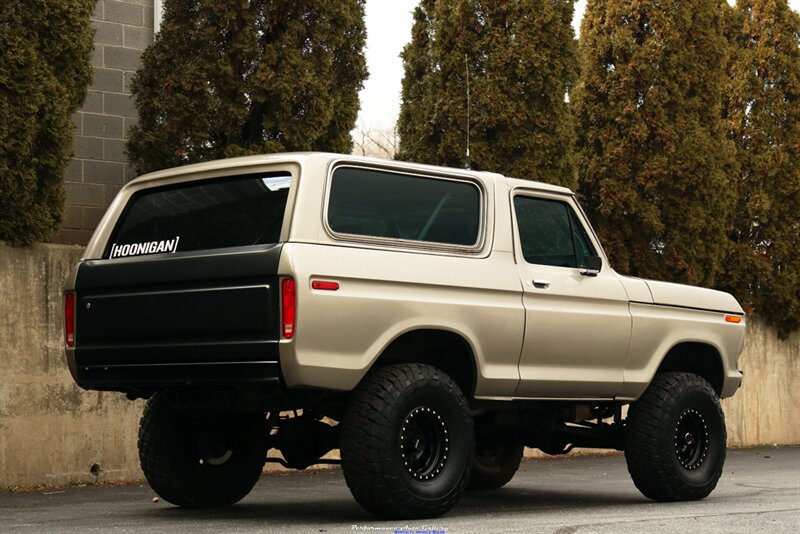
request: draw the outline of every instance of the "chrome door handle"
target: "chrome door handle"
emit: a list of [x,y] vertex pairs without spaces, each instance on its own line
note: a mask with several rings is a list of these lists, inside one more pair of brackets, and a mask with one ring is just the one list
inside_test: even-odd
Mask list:
[[550,287],[551,283],[550,281],[541,279],[535,279],[531,282],[534,287],[542,289],[546,289]]

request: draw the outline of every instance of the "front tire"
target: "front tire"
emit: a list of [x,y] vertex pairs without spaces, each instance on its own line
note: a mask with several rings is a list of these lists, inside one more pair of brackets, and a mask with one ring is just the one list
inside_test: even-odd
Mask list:
[[432,366],[420,364],[396,364],[377,369],[368,374],[354,392],[342,423],[341,442],[342,467],[347,484],[358,503],[369,512],[379,517],[397,519],[431,518],[439,516],[450,510],[460,498],[468,484],[474,451],[474,430],[466,399],[457,385],[446,373]]
[[646,497],[658,501],[683,501],[703,499],[713,491],[722,473],[726,452],[726,431],[724,417],[716,394],[708,382],[695,374],[678,372],[668,372],[657,375],[640,399],[630,407],[625,433],[625,455],[629,471],[636,486]]
[[224,418],[193,418],[168,405],[163,395],[157,394],[148,401],[141,419],[138,443],[141,467],[150,486],[162,499],[179,506],[189,508],[208,508],[232,505],[246,496],[259,479],[266,458],[268,433],[264,415],[226,414]]

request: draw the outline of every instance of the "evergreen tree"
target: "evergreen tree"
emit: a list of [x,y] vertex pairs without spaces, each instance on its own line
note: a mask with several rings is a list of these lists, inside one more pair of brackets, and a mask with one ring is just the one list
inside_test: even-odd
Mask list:
[[472,167],[529,179],[574,186],[575,179],[571,149],[574,132],[564,97],[575,77],[576,64],[574,34],[571,25],[575,0],[518,1],[488,0],[460,0],[452,2],[425,0],[416,11],[412,39],[403,52],[405,73],[399,122],[400,158],[409,160],[460,167],[464,165],[467,140],[467,79],[469,75],[471,99],[469,129]]
[[441,128],[434,125],[433,88],[436,73],[433,46],[434,37],[433,18],[435,0],[422,0],[413,13],[414,19],[411,42],[405,46],[401,55],[404,66],[404,76],[402,80],[401,106],[397,124],[398,133],[402,138],[396,158],[402,160],[424,162],[434,164],[440,163],[434,153],[438,144],[437,133],[441,132]]
[[732,143],[726,139],[721,110],[726,50],[718,0],[642,2],[627,0],[589,0],[582,26],[580,43],[581,77],[572,95],[578,127],[579,191],[616,269],[625,273],[699,285],[714,285],[721,268],[727,244],[727,221],[732,208],[735,165]]
[[73,127],[70,116],[82,103],[92,76],[90,61],[94,32],[89,21],[95,0],[4,0],[0,5],[0,123],[0,239],[19,245],[47,239],[60,222],[64,205],[63,174],[72,149]]
[[146,50],[132,86],[141,121],[132,129],[128,152],[139,170],[144,172],[193,162],[254,153],[306,150],[323,150],[348,153],[353,145],[349,133],[354,126],[358,108],[358,93],[367,74],[363,49],[365,42],[364,1],[296,2],[285,0],[238,0],[227,2],[212,0],[169,0],[156,42]]
[[800,16],[789,8],[787,0],[740,0],[729,13],[729,38],[732,48],[725,115],[731,137],[735,143],[740,169],[737,186],[737,204],[733,216],[730,253],[726,263],[729,269],[725,288],[734,292],[741,301],[778,328],[781,335],[800,328]]

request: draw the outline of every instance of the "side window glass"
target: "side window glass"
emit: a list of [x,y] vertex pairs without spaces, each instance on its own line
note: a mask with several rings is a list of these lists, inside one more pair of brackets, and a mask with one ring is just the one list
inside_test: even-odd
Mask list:
[[571,209],[567,208],[569,213],[576,255],[576,261],[577,267],[584,267],[586,257],[598,254],[594,250],[584,228],[577,219],[574,213]]
[[588,237],[569,206],[565,202],[522,196],[514,196],[514,203],[523,256],[527,263],[575,268],[583,265],[586,257],[595,254]]
[[333,231],[337,233],[465,246],[474,245],[478,242],[481,215],[480,192],[476,186],[468,182],[421,177],[370,169],[340,167],[333,172],[328,208],[328,224]]

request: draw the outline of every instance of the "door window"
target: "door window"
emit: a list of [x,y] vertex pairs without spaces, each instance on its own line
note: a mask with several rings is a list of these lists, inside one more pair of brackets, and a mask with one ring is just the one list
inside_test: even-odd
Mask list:
[[514,204],[523,257],[527,263],[575,268],[584,266],[586,257],[596,254],[582,226],[578,221],[569,205],[560,201],[518,195],[514,197]]

